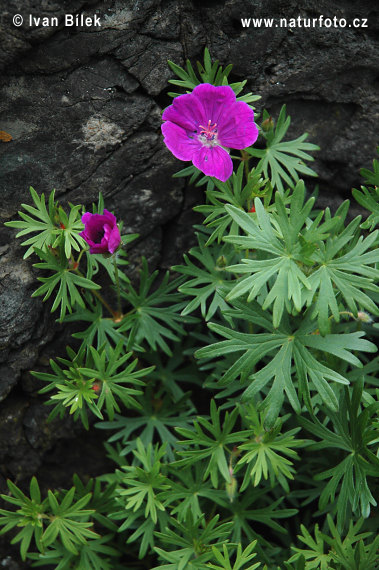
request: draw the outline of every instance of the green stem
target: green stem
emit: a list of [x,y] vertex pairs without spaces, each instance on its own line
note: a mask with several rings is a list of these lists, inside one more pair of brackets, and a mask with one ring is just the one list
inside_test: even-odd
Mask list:
[[118,312],[120,317],[122,316],[121,299],[121,295],[120,282],[119,277],[117,264],[116,260],[116,256],[114,254],[113,258],[113,261],[115,272],[116,289],[117,293],[117,300]]
[[108,303],[97,290],[90,290],[93,295],[99,300],[112,316],[112,318],[117,318],[118,316],[118,314],[112,309]]
[[249,178],[249,155],[243,150],[241,150],[242,161],[244,162],[244,170],[246,179],[246,183],[248,182]]
[[[89,289],[90,292],[99,300],[112,316],[112,318],[117,318],[118,314],[114,311],[113,310],[107,302],[97,290],[95,290]],[[80,270],[76,269],[75,272],[82,277],[84,277],[84,276]]]
[[85,251],[83,248],[80,252],[80,253],[76,262],[79,266],[80,261],[82,256]]

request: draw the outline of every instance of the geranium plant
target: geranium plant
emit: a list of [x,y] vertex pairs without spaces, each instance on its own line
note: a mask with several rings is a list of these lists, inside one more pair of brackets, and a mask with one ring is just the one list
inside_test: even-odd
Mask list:
[[[176,174],[204,188],[204,203],[195,209],[204,215],[203,225],[195,227],[198,243],[159,282],[143,260],[139,284],[129,281],[125,248],[137,235],[122,235],[117,215],[106,210],[101,196],[90,212],[69,203],[67,212],[51,194],[48,201],[31,189],[33,205],[23,204],[19,220],[6,223],[25,237],[26,257],[40,258],[34,265],[43,271],[35,296],[43,295],[62,323],[83,323],[74,334],[66,356],[51,360],[49,369],[31,372],[46,385],[40,391],[52,407],[51,417],[71,414],[88,429],[104,429],[109,435],[106,450],[116,469],[84,484],[75,474],[72,489],[50,491],[43,497],[34,476],[27,491],[9,481],[9,493],[1,496],[10,507],[0,510],[0,522],[13,543],[19,543],[21,557],[36,566],[85,569],[155,568],[183,570],[322,569],[378,569],[379,392],[377,347],[378,277],[379,166],[361,171],[367,183],[353,195],[371,213],[364,223],[360,216],[347,223],[348,200],[335,211],[319,210],[301,178],[317,175],[307,164],[317,149],[304,135],[294,140],[285,139],[290,123],[284,106],[276,120],[265,111],[259,118],[251,106],[259,97],[242,93],[246,82],[229,83],[230,66],[223,70],[205,49],[204,63],[184,68],[168,62],[179,79],[170,80],[186,92],[172,93],[174,101],[161,115],[165,146],[180,160],[193,162]],[[100,271],[110,279],[111,291],[104,294],[97,279]]]

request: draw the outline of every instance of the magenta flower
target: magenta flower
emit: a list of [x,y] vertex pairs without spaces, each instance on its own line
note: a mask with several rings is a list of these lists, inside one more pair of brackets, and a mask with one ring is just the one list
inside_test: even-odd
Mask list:
[[117,223],[116,217],[105,208],[103,214],[94,214],[87,212],[82,217],[82,222],[85,226],[84,230],[79,234],[87,243],[90,247],[90,254],[101,254],[108,253],[113,254],[117,249],[121,242],[121,238]]
[[244,102],[236,100],[236,96],[230,86],[215,86],[205,83],[195,87],[192,93],[179,96],[174,99],[173,104],[164,110],[162,117],[164,122],[161,126],[165,144],[176,158],[185,161],[189,160],[206,175],[215,177],[225,182],[231,175],[233,171],[233,164],[228,152],[228,148],[244,149],[254,143],[258,136],[258,129],[254,122],[254,114],[252,109]]

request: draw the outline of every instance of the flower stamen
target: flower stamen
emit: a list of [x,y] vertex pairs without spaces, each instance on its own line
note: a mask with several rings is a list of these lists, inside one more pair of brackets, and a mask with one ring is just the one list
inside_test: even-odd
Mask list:
[[211,120],[209,120],[207,125],[205,128],[203,125],[199,125],[200,131],[200,135],[206,136],[205,137],[209,140],[214,140],[216,136],[217,132],[217,123],[212,124]]

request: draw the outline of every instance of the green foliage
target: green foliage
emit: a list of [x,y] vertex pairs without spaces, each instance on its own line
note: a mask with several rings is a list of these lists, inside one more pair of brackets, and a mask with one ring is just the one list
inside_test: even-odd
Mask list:
[[177,271],[192,278],[183,285],[179,286],[178,290],[185,295],[193,298],[182,311],[181,315],[185,316],[194,311],[200,306],[202,317],[206,320],[211,319],[217,311],[221,313],[227,309],[228,305],[225,300],[225,296],[229,289],[230,276],[227,272],[225,267],[234,255],[234,251],[228,246],[213,247],[211,251],[205,244],[205,236],[201,234],[197,234],[199,246],[189,249],[189,254],[198,261],[201,267],[196,266],[187,255],[183,255],[186,265],[174,266],[173,270]]
[[231,205],[244,210],[250,210],[254,197],[263,197],[266,206],[272,197],[272,188],[268,181],[262,179],[260,173],[253,169],[249,175],[248,179],[244,185],[243,177],[245,165],[242,161],[236,173],[233,173],[231,178],[225,182],[215,179],[211,188],[207,189],[206,193],[208,204],[197,206],[193,209],[201,213],[207,217],[203,222],[212,232],[206,243],[206,246],[210,245],[216,238],[219,244],[224,237],[229,234],[233,234],[238,231],[238,226],[230,214],[224,206]]
[[22,528],[10,543],[12,544],[20,542],[20,553],[23,560],[25,560],[32,538],[34,539],[38,548],[42,549],[41,539],[43,532],[44,513],[46,506],[46,502],[42,503],[40,491],[37,480],[33,477],[30,483],[30,498],[25,495],[15,484],[8,480],[7,482],[10,495],[1,495],[2,499],[18,507],[17,512],[8,511],[4,509],[0,509],[0,524],[4,526],[1,531],[1,535],[17,526]]
[[[165,443],[165,452],[170,460],[174,460],[173,449],[178,448],[179,444],[177,438],[173,432],[175,427],[188,427],[193,409],[189,406],[188,395],[184,395],[180,400],[174,402],[164,393],[155,394],[149,386],[142,397],[137,397],[138,408],[136,417],[127,417],[116,414],[115,419],[109,422],[100,422],[97,427],[101,429],[107,429],[118,430],[108,440],[109,444],[121,440],[123,448],[120,452],[121,457],[126,455],[135,449],[138,440],[146,447],[158,438],[162,444]],[[138,434],[138,439],[136,439],[136,431]]]
[[196,389],[202,386],[202,378],[198,368],[192,355],[194,338],[187,336],[181,342],[174,345],[170,356],[160,353],[154,353],[144,354],[144,360],[149,364],[154,366],[154,370],[150,373],[150,379],[156,381],[159,388],[165,391],[167,397],[171,398],[176,402],[182,399],[185,393],[183,388],[190,387]]
[[84,508],[90,500],[92,494],[88,494],[74,502],[75,486],[66,492],[61,500],[49,490],[48,495],[42,502],[40,490],[37,481],[33,476],[30,485],[30,498],[25,495],[19,488],[8,480],[9,495],[1,495],[2,499],[18,507],[17,512],[0,509],[0,524],[5,525],[1,532],[1,534],[17,526],[23,529],[12,539],[11,544],[20,542],[20,551],[22,559],[25,560],[32,540],[39,551],[43,553],[46,548],[56,541],[60,543],[66,551],[75,555],[78,554],[78,548],[87,543],[87,539],[95,539],[99,536],[89,528],[94,524],[87,519],[94,511]]
[[[377,316],[379,312],[376,304],[369,295],[371,291],[377,293],[379,289],[373,282],[379,275],[375,265],[379,259],[378,249],[369,251],[377,239],[376,232],[365,238],[361,236],[356,241],[355,229],[359,222],[359,218],[355,218],[340,235],[327,240],[314,255],[314,259],[318,267],[309,278],[311,289],[318,291],[318,297],[314,306],[312,317],[318,317],[320,332],[326,332],[331,328],[327,318],[330,313],[338,323],[340,319],[338,308],[338,302],[342,297],[348,307],[356,316],[359,308],[366,308]],[[306,305],[310,306],[312,302],[309,294]],[[344,247],[346,243],[351,244],[347,251]]]
[[28,257],[37,249],[47,253],[49,247],[53,249],[62,247],[68,260],[71,256],[72,249],[78,251],[86,245],[79,233],[83,229],[83,225],[79,217],[81,206],[74,206],[70,204],[70,212],[68,217],[63,208],[55,201],[55,190],[50,193],[47,208],[44,193],[40,198],[34,189],[30,186],[30,191],[34,206],[26,204],[21,205],[27,213],[21,211],[17,212],[23,221],[16,221],[6,222],[5,225],[9,227],[16,228],[21,230],[16,237],[20,237],[32,233],[34,234],[20,245],[29,246],[24,256],[24,259]]
[[[256,325],[262,332],[250,333],[240,332],[215,323],[209,323],[210,329],[227,339],[199,349],[196,354],[200,358],[224,357],[228,354],[242,352],[224,372],[219,381],[221,385],[230,384],[240,377],[242,381],[251,381],[243,393],[244,401],[251,401],[269,384],[270,388],[259,409],[266,409],[265,421],[267,427],[271,427],[277,418],[284,401],[285,395],[296,413],[301,413],[300,399],[312,410],[311,391],[316,390],[320,397],[331,410],[338,410],[338,397],[330,385],[329,380],[342,384],[348,384],[348,380],[341,374],[313,355],[315,349],[331,355],[357,366],[362,365],[352,351],[357,349],[364,352],[373,352],[377,350],[374,344],[362,338],[363,332],[327,335],[323,337],[315,333],[315,328],[309,318],[304,320],[300,328],[295,330],[286,323],[275,330],[264,312],[257,303],[235,303],[236,309],[227,313],[230,317],[245,320]],[[298,373],[297,382],[291,372],[294,365]],[[260,362],[260,369],[256,372],[256,366]],[[225,359],[228,366],[230,361]],[[276,355],[271,356],[274,350]]]
[[56,288],[58,288],[51,310],[53,313],[60,305],[60,320],[62,321],[67,312],[71,313],[75,304],[84,308],[85,304],[79,288],[94,290],[100,289],[100,286],[88,279],[78,274],[74,268],[75,266],[68,260],[63,257],[58,256],[55,251],[50,251],[44,252],[35,248],[35,251],[43,261],[34,264],[34,266],[43,270],[49,270],[54,273],[48,277],[37,277],[43,284],[33,293],[33,297],[44,295],[44,301],[48,299]]
[[71,314],[66,315],[63,322],[67,323],[76,322],[89,323],[88,328],[72,334],[73,338],[82,340],[81,349],[89,350],[93,347],[99,350],[103,347],[107,352],[109,347],[115,347],[120,342],[127,347],[128,341],[127,337],[119,331],[120,325],[120,321],[110,317],[104,314],[104,308],[100,301],[87,299],[86,308],[76,307],[76,310]]
[[[47,403],[55,406],[49,417],[53,418],[59,413],[62,418],[66,408],[70,408],[70,414],[74,415],[75,420],[80,418],[84,426],[88,429],[88,419],[87,408],[98,418],[103,419],[102,409],[105,408],[109,419],[113,419],[115,411],[121,412],[118,401],[128,408],[141,407],[135,397],[142,393],[141,389],[133,386],[143,386],[144,382],[140,379],[150,373],[152,368],[136,369],[138,363],[137,359],[125,366],[131,356],[131,352],[122,354],[123,344],[121,340],[114,350],[110,346],[108,352],[103,349],[99,351],[92,347],[87,353],[80,351],[76,353],[68,346],[67,351],[70,360],[60,358],[56,360],[65,367],[63,369],[52,358],[49,363],[54,373],[32,372],[34,376],[48,383],[48,385],[40,390],[40,394],[55,391]],[[124,386],[125,382],[131,386]]]
[[[369,420],[377,415],[379,408],[379,401],[365,407],[361,406],[363,383],[360,379],[355,384],[351,393],[345,388],[339,411],[335,412],[328,411],[327,415],[330,419],[332,426],[327,427],[315,416],[312,422],[305,418],[299,418],[300,424],[322,441],[310,446],[308,450],[332,449],[334,458],[338,449],[343,451],[343,458],[339,463],[316,475],[316,479],[321,480],[330,479],[320,495],[319,506],[322,511],[329,505],[333,505],[333,511],[337,511],[337,525],[340,532],[343,528],[346,520],[350,519],[352,511],[359,516],[368,517],[370,513],[370,505],[376,506],[377,504],[369,488],[367,477],[375,477],[379,472],[379,457],[368,448],[374,444],[378,448],[378,432]],[[331,459],[329,465],[336,462]]]
[[[233,532],[231,536],[232,541],[245,544],[258,538],[260,547],[260,558],[264,560],[269,558],[265,552],[263,547],[270,548],[270,543],[264,540],[264,536],[267,535],[267,528],[264,529],[264,534],[258,534],[257,529],[260,523],[275,531],[275,535],[286,534],[286,529],[275,520],[278,519],[286,519],[298,513],[297,509],[289,508],[280,508],[284,500],[284,496],[274,501],[266,489],[256,493],[251,491],[241,493],[231,502],[229,498],[228,504],[230,515],[226,520],[231,520],[233,523]],[[224,498],[217,501],[226,508],[226,502]]]
[[283,421],[278,419],[273,427],[269,430],[264,429],[264,414],[258,415],[254,407],[250,405],[244,414],[245,421],[251,429],[250,438],[245,440],[245,443],[239,445],[238,450],[243,453],[242,458],[237,462],[237,467],[246,463],[247,467],[241,488],[241,492],[249,486],[252,479],[254,486],[259,485],[262,477],[266,479],[270,478],[271,487],[275,485],[275,478],[280,483],[286,492],[290,492],[286,479],[294,479],[294,475],[295,469],[292,467],[293,463],[288,457],[292,459],[298,459],[298,455],[293,448],[301,446],[304,444],[302,440],[295,439],[294,436],[301,428],[295,428],[285,433],[281,433]]
[[[143,257],[140,279],[139,291],[131,285],[121,291],[122,296],[132,308],[124,315],[118,331],[128,333],[129,339],[128,346],[131,347],[134,342],[146,341],[152,350],[162,349],[168,355],[173,354],[166,340],[176,341],[184,334],[183,321],[180,312],[186,304],[181,293],[175,292],[181,281],[177,279],[170,281],[167,271],[158,287],[152,291],[152,286],[158,275],[158,270],[149,275],[146,259]],[[188,317],[186,322],[194,322],[194,318]]]
[[121,570],[122,566],[117,563],[117,559],[122,553],[108,544],[113,538],[112,534],[92,540],[81,546],[77,554],[71,552],[63,545],[58,543],[47,549],[43,554],[39,553],[30,553],[29,558],[36,561],[32,566],[35,567],[54,565],[55,570],[62,570],[70,568],[98,570]]
[[146,449],[139,438],[137,441],[137,449],[133,452],[142,466],[122,466],[126,474],[120,474],[119,481],[121,485],[128,487],[119,492],[120,497],[126,497],[125,509],[135,512],[144,506],[144,514],[145,518],[150,518],[155,524],[157,521],[157,510],[164,511],[164,507],[162,503],[159,499],[159,493],[155,492],[170,488],[166,477],[161,472],[161,464],[160,460],[165,453],[164,446],[159,449],[156,445],[153,449],[151,442]]
[[207,567],[217,570],[253,570],[260,567],[260,561],[248,566],[244,566],[253,559],[257,555],[253,551],[256,545],[256,541],[252,541],[242,552],[241,544],[238,545],[235,560],[233,566],[231,565],[230,556],[226,545],[224,543],[222,554],[214,545],[212,548],[213,554],[217,561],[218,565],[209,563]]
[[[289,214],[285,210],[281,196],[277,193],[275,200],[277,215],[267,213],[259,199],[255,200],[256,218],[231,206],[226,207],[235,221],[249,235],[224,237],[225,241],[233,243],[246,251],[253,250],[253,259],[241,259],[242,263],[226,268],[231,272],[248,276],[239,279],[228,295],[227,300],[237,298],[249,292],[247,300],[251,301],[260,295],[264,295],[263,310],[273,305],[273,325],[278,328],[285,309],[289,314],[298,314],[305,306],[312,306],[312,318],[317,317],[321,333],[325,334],[331,330],[330,316],[339,323],[340,315],[338,302],[342,296],[347,306],[356,316],[359,307],[365,308],[375,314],[379,314],[377,306],[367,293],[379,291],[373,280],[379,278],[379,271],[374,267],[379,259],[378,249],[370,250],[377,239],[377,231],[365,238],[357,236],[359,216],[337,234],[338,226],[342,224],[339,210],[334,218],[328,217],[320,227],[321,215],[312,222],[306,223],[313,204],[312,198],[303,207],[304,185],[300,182],[293,192]],[[336,235],[328,236],[333,228]],[[268,282],[272,284],[268,292],[267,287]]]
[[[168,564],[162,564],[158,567],[164,569],[183,570],[187,569],[196,570],[204,570],[210,567],[205,563],[212,559],[212,547],[216,547],[224,541],[229,534],[232,523],[219,523],[219,517],[218,515],[206,521],[204,515],[196,519],[189,513],[184,524],[173,519],[172,522],[173,529],[168,529],[163,533],[158,531],[156,534],[163,544],[167,543],[171,550],[165,550],[156,546],[155,549],[161,559],[170,563]],[[173,551],[172,547],[180,547]]]
[[[238,281],[229,294],[227,299],[237,298],[249,291],[247,300],[251,301],[258,296],[271,278],[275,279],[262,307],[264,309],[273,305],[273,322],[275,327],[279,326],[285,306],[289,312],[300,311],[302,307],[302,291],[305,287],[308,291],[310,287],[306,274],[298,265],[308,261],[309,247],[305,240],[303,247],[298,237],[299,231],[303,226],[313,205],[313,199],[309,200],[305,208],[302,207],[304,196],[304,185],[299,182],[292,197],[290,215],[286,212],[282,198],[276,193],[276,203],[279,215],[277,219],[266,212],[260,200],[255,199],[256,216],[257,222],[248,214],[228,205],[227,209],[234,220],[248,235],[248,237],[236,236],[225,237],[224,239],[247,250],[252,249],[271,254],[270,258],[262,259],[242,259],[243,263],[228,267],[228,270],[236,274],[249,274],[249,276]],[[282,239],[278,239],[276,225],[276,221],[284,234]]]
[[241,432],[232,432],[237,419],[238,413],[237,407],[231,414],[227,412],[223,423],[221,425],[220,414],[220,410],[218,410],[214,401],[212,399],[210,413],[210,421],[201,416],[197,416],[197,421],[194,421],[194,430],[179,427],[175,430],[186,439],[181,441],[181,445],[185,445],[189,448],[178,453],[185,458],[176,463],[181,466],[193,464],[201,460],[207,459],[208,463],[204,475],[204,480],[210,475],[213,487],[218,488],[218,473],[220,473],[226,482],[230,482],[231,477],[225,453],[228,449],[228,445],[233,444],[239,440],[241,436]]
[[[364,229],[370,229],[371,231],[379,224],[379,162],[375,158],[373,161],[373,171],[366,169],[361,169],[361,174],[368,186],[361,186],[361,190],[353,189],[352,192],[354,197],[359,204],[371,212],[367,219],[360,225]],[[377,150],[379,151],[379,146]]]
[[[266,131],[262,129],[262,133],[266,141],[266,149],[259,149],[255,147],[250,147],[246,150],[251,156],[260,158],[257,168],[258,173],[263,173],[264,177],[270,180],[273,188],[277,189],[279,193],[283,193],[284,189],[283,183],[293,188],[299,179],[299,175],[313,176],[317,176],[316,172],[304,164],[304,161],[314,161],[313,157],[304,151],[312,151],[319,150],[318,146],[311,143],[304,142],[308,135],[305,133],[296,139],[291,141],[282,141],[290,125],[290,116],[286,117],[286,106],[283,105],[278,118],[276,126]],[[263,114],[263,121],[269,119],[269,115],[266,110]]]
[[179,522],[184,522],[191,512],[195,518],[201,518],[203,511],[203,501],[208,500],[212,501],[217,497],[225,495],[225,492],[213,489],[210,480],[204,481],[204,474],[205,468],[202,463],[198,462],[190,466],[186,465],[181,467],[176,464],[171,465],[171,470],[170,489],[162,493],[162,499],[164,502],[166,509],[170,511],[171,516],[177,518]]
[[333,521],[332,517],[328,515],[327,520],[332,538],[324,533],[320,532],[318,524],[315,527],[315,538],[312,537],[305,527],[301,525],[302,534],[299,538],[308,548],[303,548],[291,547],[295,552],[290,561],[297,561],[301,555],[306,561],[305,566],[305,570],[317,569],[324,570],[328,570],[332,568],[339,570],[376,570],[378,567],[378,558],[377,553],[379,545],[379,536],[377,536],[371,544],[365,544],[364,540],[373,534],[370,532],[359,533],[363,523],[363,519],[359,519],[355,524],[351,520],[348,531],[343,541]]
[[[124,271],[129,262],[126,259],[126,252],[121,249],[113,256],[107,258],[101,254],[91,254],[86,250],[87,272],[86,276],[88,279],[92,279],[100,272],[101,268],[105,269],[109,278],[114,285],[116,283],[115,274],[115,268],[114,263],[116,262],[118,270],[118,279],[126,284],[131,282]],[[123,236],[122,239],[123,245],[129,242],[128,238],[131,237],[135,239],[138,234],[133,234],[130,236]]]
[[117,494],[117,508],[111,517],[117,520],[123,521],[119,528],[119,532],[128,531],[134,531],[129,535],[127,543],[139,542],[139,557],[143,559],[148,549],[154,548],[154,533],[157,522],[162,530],[167,523],[168,517],[165,507],[162,501],[164,491],[170,488],[170,480],[162,473],[164,466],[161,460],[165,454],[165,445],[161,446],[149,444],[146,448],[138,437],[137,442],[137,449],[132,451],[139,465],[122,465],[122,471],[118,470],[112,478],[117,482],[118,489]]
[[[217,86],[222,85],[230,85],[236,95],[240,94],[246,84],[246,79],[245,81],[229,84],[227,80],[233,65],[229,65],[224,69],[219,65],[217,60],[212,63],[209,51],[206,47],[204,53],[204,63],[197,62],[197,75],[189,60],[186,61],[186,70],[169,60],[168,64],[179,80],[169,80],[169,83],[180,87],[188,91],[193,89],[201,83],[209,83]],[[250,103],[260,99],[260,96],[255,96],[251,93],[247,93],[246,95],[238,97],[237,100],[241,100]],[[169,93],[170,96],[175,97],[181,93]]]

